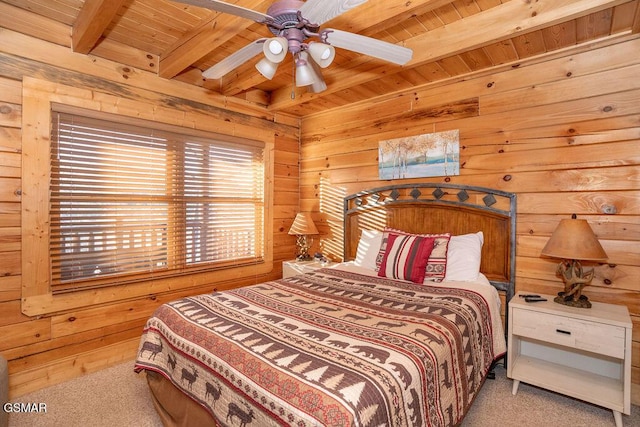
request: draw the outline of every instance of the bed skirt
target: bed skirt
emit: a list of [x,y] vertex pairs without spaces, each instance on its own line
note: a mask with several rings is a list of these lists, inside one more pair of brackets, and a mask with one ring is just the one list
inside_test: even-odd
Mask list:
[[215,426],[216,422],[205,409],[174,386],[171,382],[156,372],[147,370],[146,373],[147,382],[152,395],[153,403],[165,427],[185,427],[208,426]]

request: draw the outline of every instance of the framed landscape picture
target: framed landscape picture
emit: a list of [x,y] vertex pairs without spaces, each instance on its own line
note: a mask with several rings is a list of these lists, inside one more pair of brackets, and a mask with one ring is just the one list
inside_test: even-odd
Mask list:
[[379,179],[394,179],[460,175],[459,153],[459,129],[449,131],[412,136],[380,141],[379,146]]

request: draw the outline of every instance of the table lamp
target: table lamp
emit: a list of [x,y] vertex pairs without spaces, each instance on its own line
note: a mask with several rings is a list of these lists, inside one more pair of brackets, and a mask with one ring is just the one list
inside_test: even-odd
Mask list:
[[583,288],[589,284],[594,276],[594,269],[584,270],[580,261],[603,262],[607,260],[607,255],[586,220],[578,219],[574,213],[571,219],[562,219],[542,251],[543,256],[562,259],[556,270],[556,275],[562,278],[564,285],[564,291],[558,293],[554,300],[557,303],[580,308],[590,308],[591,304],[586,296],[582,294]]
[[311,217],[310,213],[306,212],[302,212],[297,214],[291,227],[287,234],[297,236],[296,243],[298,251],[297,259],[301,261],[307,261],[313,259],[309,254],[309,250],[313,242],[313,238],[308,238],[309,235],[317,235],[319,233]]

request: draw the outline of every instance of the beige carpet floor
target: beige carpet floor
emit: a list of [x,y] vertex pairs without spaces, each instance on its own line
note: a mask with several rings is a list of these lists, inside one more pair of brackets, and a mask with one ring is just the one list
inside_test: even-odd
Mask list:
[[[58,427],[89,427],[158,427],[163,426],[153,407],[144,376],[135,374],[132,362],[122,364],[17,398],[12,402],[37,403],[46,403],[47,413],[15,413],[9,415],[9,427]],[[487,380],[463,423],[462,427],[527,426],[564,427],[611,427],[616,426],[611,411],[521,383],[517,396],[511,395],[511,380],[507,379],[504,368],[496,367],[496,380]],[[625,427],[640,427],[640,407],[634,405],[630,416],[622,415]]]

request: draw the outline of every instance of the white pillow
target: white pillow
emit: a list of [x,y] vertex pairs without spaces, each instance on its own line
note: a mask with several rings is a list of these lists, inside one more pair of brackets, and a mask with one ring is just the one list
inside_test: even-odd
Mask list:
[[451,236],[447,252],[447,259],[445,280],[452,281],[473,281],[477,280],[480,272],[481,252],[484,239],[482,230],[478,232],[464,235]]
[[375,271],[376,267],[376,258],[381,247],[383,234],[381,231],[371,230],[363,230],[359,241],[354,265]]

